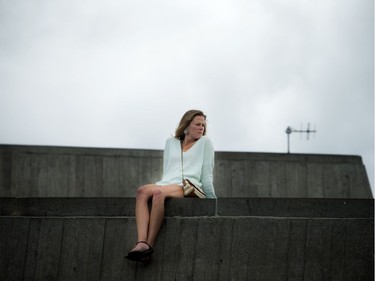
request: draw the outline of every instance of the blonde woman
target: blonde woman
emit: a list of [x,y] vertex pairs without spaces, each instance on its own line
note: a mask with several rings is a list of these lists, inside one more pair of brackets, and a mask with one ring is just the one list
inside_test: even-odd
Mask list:
[[[125,258],[135,261],[148,261],[154,252],[153,247],[164,217],[164,204],[166,199],[171,198],[184,198],[182,186],[182,166],[181,157],[183,157],[183,170],[184,178],[188,179],[196,186],[201,188],[206,195],[206,198],[216,198],[213,183],[214,155],[214,148],[211,140],[205,136],[207,131],[206,122],[206,116],[201,110],[189,110],[183,116],[175,132],[175,136],[167,139],[164,151],[163,162],[163,174],[162,179],[154,184],[145,185],[137,189],[135,215],[136,213],[137,235],[137,241],[134,247]],[[149,210],[148,203],[151,199],[152,203],[151,207]]]

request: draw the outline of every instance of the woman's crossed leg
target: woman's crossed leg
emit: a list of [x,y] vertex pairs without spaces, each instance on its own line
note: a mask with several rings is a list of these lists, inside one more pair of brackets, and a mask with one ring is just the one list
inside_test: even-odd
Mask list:
[[[150,244],[152,247],[154,243],[163,221],[165,209],[165,200],[169,198],[184,198],[182,187],[176,184],[163,186],[159,186],[154,184],[149,184],[138,188],[136,196],[136,208],[135,212],[136,216],[137,232],[138,241],[146,241],[147,243],[140,243],[136,244],[132,251],[143,251],[148,249]],[[151,210],[149,209],[148,204],[149,200],[152,200]]]

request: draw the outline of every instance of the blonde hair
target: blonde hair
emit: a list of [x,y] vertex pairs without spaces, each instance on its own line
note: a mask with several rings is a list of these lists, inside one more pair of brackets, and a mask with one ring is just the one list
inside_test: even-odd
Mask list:
[[[206,116],[202,111],[198,110],[189,110],[183,115],[179,124],[176,130],[175,134],[175,138],[182,140],[185,138],[185,132],[184,132],[196,116],[203,116],[206,121]],[[205,124],[203,135],[205,135],[207,129]]]

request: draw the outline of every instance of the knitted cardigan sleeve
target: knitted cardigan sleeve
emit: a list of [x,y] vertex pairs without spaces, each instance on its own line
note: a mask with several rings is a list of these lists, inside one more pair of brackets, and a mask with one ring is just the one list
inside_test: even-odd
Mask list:
[[212,142],[210,139],[206,138],[204,145],[204,153],[201,178],[202,187],[208,199],[209,198],[216,198],[216,196],[213,184],[213,180],[214,160],[214,147]]
[[168,165],[170,144],[170,139],[166,139],[168,140],[166,141],[164,150],[163,155],[163,174],[162,178],[166,174]]

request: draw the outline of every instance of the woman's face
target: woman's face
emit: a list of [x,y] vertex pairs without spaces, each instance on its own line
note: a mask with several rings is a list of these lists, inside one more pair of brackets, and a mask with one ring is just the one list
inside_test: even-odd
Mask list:
[[188,135],[194,139],[198,139],[202,137],[205,130],[205,124],[206,126],[205,118],[202,116],[196,116],[189,125],[187,129],[188,129]]

